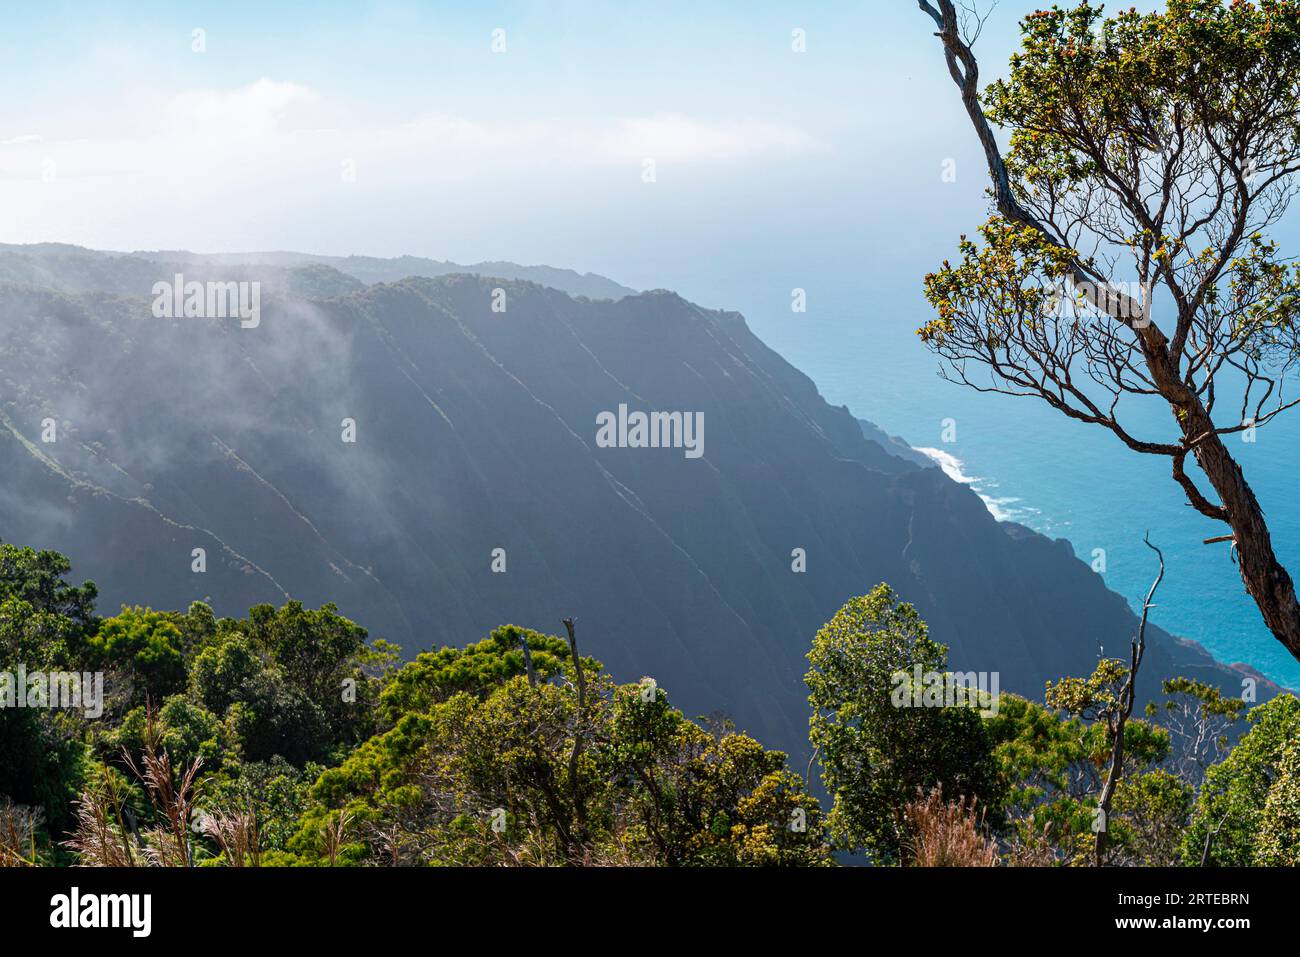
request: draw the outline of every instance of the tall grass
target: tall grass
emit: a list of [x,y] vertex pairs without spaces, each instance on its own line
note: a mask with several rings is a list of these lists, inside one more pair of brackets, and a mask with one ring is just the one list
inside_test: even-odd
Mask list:
[[936,787],[927,794],[918,791],[918,797],[904,808],[904,816],[909,829],[906,863],[911,866],[928,867],[991,867],[999,865],[998,845],[981,834],[980,819],[976,813],[974,797],[968,804],[965,795],[954,802],[944,800],[941,788]]

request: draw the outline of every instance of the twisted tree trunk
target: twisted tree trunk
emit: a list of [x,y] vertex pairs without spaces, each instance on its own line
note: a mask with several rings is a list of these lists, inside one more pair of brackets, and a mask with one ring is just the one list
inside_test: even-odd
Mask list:
[[1222,502],[1223,519],[1230,527],[1241,578],[1247,592],[1255,602],[1267,626],[1274,635],[1300,661],[1300,606],[1293,581],[1276,556],[1263,512],[1239,465],[1226,448],[1222,436],[1213,431],[1213,425],[1198,404],[1196,409],[1190,410],[1184,423],[1186,440],[1193,443],[1192,452]]
[[[1183,381],[1167,337],[1147,318],[1144,306],[1110,287],[1107,281],[1077,258],[1071,264],[1070,280],[1097,309],[1134,330],[1152,380],[1174,415],[1183,436],[1182,453],[1173,457],[1173,476],[1187,496],[1189,503],[1203,515],[1228,523],[1242,581],[1274,637],[1300,661],[1300,605],[1292,579],[1275,554],[1263,510],[1196,392]],[[944,50],[946,63],[985,154],[997,211],[1009,221],[1034,228],[1061,249],[1067,248],[1052,230],[1020,205],[1013,194],[1000,149],[978,99],[978,62],[960,33],[958,16],[952,0],[918,0],[918,7],[935,21]],[[1183,468],[1188,453],[1192,454],[1221,501],[1217,506],[1204,497]]]

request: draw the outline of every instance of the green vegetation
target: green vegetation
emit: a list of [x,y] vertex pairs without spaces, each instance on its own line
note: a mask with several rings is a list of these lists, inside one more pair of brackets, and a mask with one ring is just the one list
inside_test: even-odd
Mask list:
[[398,648],[368,635],[329,605],[313,612],[296,603],[253,607],[245,619],[218,618],[201,602],[182,613],[128,607],[109,619],[94,616],[95,587],[67,585],[68,561],[58,554],[0,544],[0,666],[34,671],[104,672],[103,714],[95,720],[73,709],[0,708],[0,863],[129,865],[514,864],[818,865],[831,862],[820,807],[784,758],[724,723],[707,729],[683,716],[651,681],[619,687],[591,658],[576,659],[567,640],[508,625],[466,648],[440,648],[399,666]]
[[[1105,429],[1135,454],[1161,456],[1187,505],[1222,526],[1243,585],[1274,637],[1300,661],[1300,605],[1293,582],[1274,551],[1266,511],[1249,484],[1231,437],[1261,428],[1296,404],[1284,384],[1299,359],[1300,270],[1273,237],[1295,193],[1294,174],[1300,167],[1300,7],[1289,0],[1168,0],[1163,9],[1108,11],[1089,1],[1032,12],[1021,20],[1021,46],[1002,77],[982,88],[974,45],[984,16],[953,0],[919,0],[919,6],[937,29],[947,67],[985,157],[994,212],[975,238],[961,237],[956,258],[925,277],[924,292],[936,315],[917,331],[949,378],[979,390],[1037,399],[1068,418]],[[1169,411],[1163,432],[1133,418],[1133,408],[1157,396]]]
[[969,795],[982,807],[1001,810],[1001,781],[994,768],[992,738],[978,711],[964,707],[895,707],[892,693],[895,673],[911,673],[918,664],[924,672],[946,672],[946,648],[929,638],[926,626],[911,606],[900,602],[890,589],[882,585],[868,596],[851,599],[816,635],[809,657],[812,667],[806,679],[812,695],[811,742],[817,750],[827,791],[835,797],[828,824],[838,847],[869,852],[875,861],[895,863],[903,856],[908,835],[902,811],[915,796],[937,788],[947,795]]
[[[189,866],[506,865],[823,866],[840,850],[883,864],[1092,864],[1100,794],[1112,748],[1105,715],[1126,675],[1124,663],[1103,659],[1093,675],[1049,684],[1043,704],[1008,694],[924,707],[912,693],[916,674],[948,676],[947,654],[914,610],[883,585],[845,605],[813,638],[810,660],[811,739],[830,807],[829,814],[785,758],[719,719],[707,724],[686,718],[651,679],[619,685],[596,660],[576,654],[576,640],[508,625],[465,647],[442,647],[402,664],[398,650],[326,607],[255,606],[244,619],[218,618],[201,602],[180,613],[128,607],[112,618],[96,616],[94,584],[70,585],[68,561],[59,554],[0,544],[0,670],[103,672],[102,714],[52,707],[0,707],[0,864]],[[1247,705],[1192,680],[1165,683],[1166,700],[1124,727],[1123,771],[1107,825],[1107,864],[1295,864],[1300,826],[1300,703],[1288,694],[1253,709],[1235,748],[1232,731]]]

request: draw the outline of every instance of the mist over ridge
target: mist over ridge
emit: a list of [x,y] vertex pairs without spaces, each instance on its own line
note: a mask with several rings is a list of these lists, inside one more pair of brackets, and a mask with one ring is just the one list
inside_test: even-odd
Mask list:
[[[505,620],[548,631],[570,613],[581,619],[585,645],[623,681],[651,675],[689,712],[721,710],[766,742],[798,755],[806,753],[805,657],[810,636],[846,600],[886,580],[921,610],[957,668],[1000,672],[1004,689],[1038,697],[1047,678],[1089,671],[1099,647],[1123,648],[1135,627],[1132,611],[1063,543],[993,519],[976,494],[879,430],[824,402],[813,382],[756,339],[739,313],[703,309],[669,291],[635,293],[603,277],[498,263],[423,276],[396,277],[411,261],[301,255],[103,254],[72,246],[0,247],[0,312],[7,317],[1,353],[0,455],[12,479],[0,501],[0,538],[58,549],[101,588],[105,609],[124,601],[174,609],[207,598],[219,614],[239,615],[257,601],[337,602],[341,612],[407,652],[474,641]],[[149,310],[149,285],[177,270],[194,280],[263,282],[262,317],[257,329],[219,318],[154,319]],[[600,446],[597,416],[620,408],[699,412],[708,434],[699,459],[666,449]],[[1156,632],[1144,672],[1147,692],[1173,674],[1193,675],[1238,690],[1241,678],[1196,647]],[[57,442],[39,441],[42,421],[58,422]],[[206,549],[206,573],[191,571],[192,549]],[[806,554],[806,572],[792,570],[794,549]],[[504,549],[504,572],[492,570],[496,549]]]

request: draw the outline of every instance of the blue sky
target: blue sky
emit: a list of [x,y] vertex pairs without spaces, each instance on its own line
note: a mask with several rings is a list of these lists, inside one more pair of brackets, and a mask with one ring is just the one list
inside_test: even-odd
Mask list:
[[[941,421],[959,417],[962,440],[951,451],[1034,526],[1114,556],[1107,581],[1135,601],[1149,580],[1149,560],[1134,529],[1149,528],[1163,542],[1195,545],[1171,563],[1171,579],[1184,589],[1157,618],[1231,658],[1260,641],[1261,626],[1220,554],[1203,549],[1161,461],[1120,457],[1104,432],[1063,425],[1051,410],[1020,400],[978,396],[934,379],[935,365],[913,333],[928,314],[920,279],[986,218],[985,167],[927,19],[912,1],[701,3],[59,3],[12,5],[4,12],[0,51],[10,82],[0,106],[0,242],[60,241],[117,250],[179,248],[210,252],[287,249],[336,254],[419,255],[462,262],[502,259],[595,271],[637,288],[671,288],[701,304],[742,311],[760,336],[814,378],[826,396],[923,446],[938,445]],[[1263,502],[1291,501],[1296,430],[1281,424],[1248,455]],[[1017,21],[1038,4],[1003,0],[978,44],[985,82],[998,74],[1016,47]],[[1134,495],[1095,502],[1101,468],[1118,468],[1122,485],[1160,489],[1155,506]],[[1280,542],[1300,542],[1300,512],[1274,517]],[[1291,680],[1295,663],[1251,650],[1252,659]],[[806,289],[808,312],[791,314],[791,290]],[[806,31],[806,53],[791,50],[794,29]],[[506,52],[492,52],[494,29],[505,30]],[[194,29],[203,29],[207,52],[192,51]],[[655,160],[655,182],[642,178],[647,158]],[[1207,613],[1205,595],[1222,599]],[[951,160],[956,180],[940,175]]]
[[[524,3],[502,4],[331,3],[113,4],[54,3],[7,13],[3,50],[7,62],[34,81],[28,104],[57,112],[74,100],[110,109],[120,94],[141,83],[182,88],[198,85],[235,87],[266,76],[305,84],[329,94],[359,96],[370,107],[394,111],[471,106],[518,116],[577,110],[620,111],[752,106],[757,96],[768,110],[789,113],[809,110],[804,88],[863,78],[907,59],[889,38],[895,29],[915,33],[920,24],[916,8],[902,1],[894,4],[726,4]],[[810,32],[810,56],[798,62],[789,55],[788,32],[797,25]],[[196,26],[208,30],[210,56],[191,56],[189,33]],[[507,30],[509,55],[494,57],[489,54],[488,33],[497,27]],[[69,62],[96,70],[69,74]]]
[[[350,4],[44,4],[7,12],[0,51],[20,90],[0,103],[0,241],[59,240],[119,249],[183,246],[204,251],[287,248],[336,253],[417,254],[464,261],[501,257],[604,272],[632,285],[681,287],[719,300],[756,273],[801,272],[800,260],[838,268],[877,248],[919,247],[929,236],[881,238],[881,225],[914,219],[938,226],[955,205],[963,222],[981,213],[978,160],[926,20],[910,2],[889,3],[737,4],[670,3]],[[1006,62],[1018,11],[1004,3],[985,41],[991,63]],[[949,156],[959,160],[959,184],[940,183],[940,163]],[[505,29],[506,53],[491,52],[492,30]],[[790,49],[795,28],[807,31],[807,53]],[[191,51],[195,28],[205,31],[206,53]],[[655,159],[656,183],[641,179],[646,158]]]

